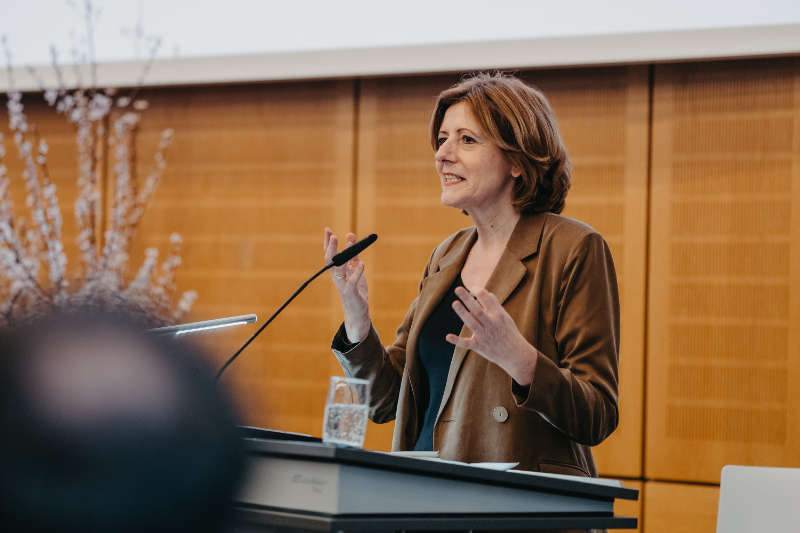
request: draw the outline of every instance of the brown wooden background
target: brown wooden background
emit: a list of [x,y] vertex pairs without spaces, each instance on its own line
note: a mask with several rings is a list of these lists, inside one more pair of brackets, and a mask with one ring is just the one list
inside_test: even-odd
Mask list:
[[[594,450],[601,474],[621,478],[642,491],[640,503],[622,502],[617,511],[641,517],[640,531],[714,532],[720,472],[724,463],[800,467],[800,61],[796,58],[519,72],[520,76],[543,89],[551,100],[576,170],[565,213],[599,229],[611,246],[619,276],[622,303],[621,420],[619,431]],[[365,254],[375,326],[388,344],[413,295],[430,250],[449,233],[470,223],[460,212],[439,206],[439,186],[427,137],[427,122],[436,94],[458,79],[455,75],[432,76],[147,90],[150,105],[142,126],[140,158],[145,165],[162,128],[176,129],[165,178],[146,214],[133,259],[138,264],[144,245],[165,247],[170,232],[181,232],[185,244],[178,286],[200,292],[192,318],[200,319],[254,312],[263,320],[320,264],[323,227],[381,235],[379,242]],[[328,377],[341,372],[329,351],[329,340],[342,315],[330,281],[319,279],[228,370],[225,381],[234,389],[246,423],[319,435]],[[40,105],[31,105],[31,115],[51,143],[51,160],[70,231],[74,193],[70,131]],[[217,364],[225,360],[256,328],[249,326],[202,338]],[[368,428],[366,448],[388,449],[391,424]],[[10,156],[12,177],[20,175]]]

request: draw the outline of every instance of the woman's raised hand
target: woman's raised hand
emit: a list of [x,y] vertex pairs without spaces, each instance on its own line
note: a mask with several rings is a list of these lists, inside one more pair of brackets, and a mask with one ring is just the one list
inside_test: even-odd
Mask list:
[[463,337],[453,334],[447,334],[445,340],[450,343],[476,352],[502,368],[519,384],[525,386],[531,383],[536,366],[537,351],[521,334],[513,319],[503,307],[496,296],[482,287],[477,287],[468,292],[464,287],[457,287],[454,292],[459,299],[453,302],[452,307],[472,333],[472,337]]
[[[363,341],[369,332],[371,324],[368,307],[368,291],[364,271],[365,267],[358,255],[340,267],[332,267],[331,272],[334,284],[339,292],[343,308],[345,329],[349,342],[355,343]],[[327,264],[338,251],[338,239],[331,229],[326,226],[324,234],[324,256]],[[345,237],[344,247],[352,245],[356,242],[356,234],[348,233]]]

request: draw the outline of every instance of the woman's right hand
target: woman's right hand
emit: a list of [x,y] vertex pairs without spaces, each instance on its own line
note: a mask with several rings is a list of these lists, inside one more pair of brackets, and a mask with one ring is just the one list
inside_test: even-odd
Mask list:
[[[371,325],[368,307],[368,292],[366,278],[364,274],[365,267],[358,255],[340,267],[332,267],[331,272],[334,284],[339,292],[343,307],[345,332],[350,343],[357,343],[363,341],[368,335]],[[326,263],[329,263],[338,250],[338,239],[331,229],[326,226],[324,234],[324,255]],[[348,233],[345,237],[345,247],[352,245],[356,242],[356,234]]]

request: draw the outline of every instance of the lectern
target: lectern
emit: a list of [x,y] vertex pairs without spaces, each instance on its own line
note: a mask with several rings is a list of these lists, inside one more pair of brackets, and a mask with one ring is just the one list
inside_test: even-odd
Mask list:
[[401,531],[511,531],[545,529],[636,529],[637,518],[614,516],[613,505],[616,498],[637,500],[639,491],[623,487],[620,481],[509,470],[505,471],[461,463],[415,458],[328,444],[308,439],[304,441],[267,439],[251,432],[243,438],[249,455],[248,477],[236,500],[233,532],[274,532],[389,533]]

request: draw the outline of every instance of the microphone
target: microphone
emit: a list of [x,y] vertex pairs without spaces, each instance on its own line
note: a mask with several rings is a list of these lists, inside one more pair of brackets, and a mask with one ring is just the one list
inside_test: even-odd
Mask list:
[[332,257],[331,262],[329,266],[341,266],[354,257],[377,240],[377,234],[372,234],[357,242]]
[[225,363],[218,372],[216,378],[218,380],[226,369],[241,353],[277,316],[304,288],[325,271],[335,266],[341,266],[354,257],[377,240],[377,235],[374,233],[355,243],[332,257],[330,262],[318,271],[301,285],[266,321]]

